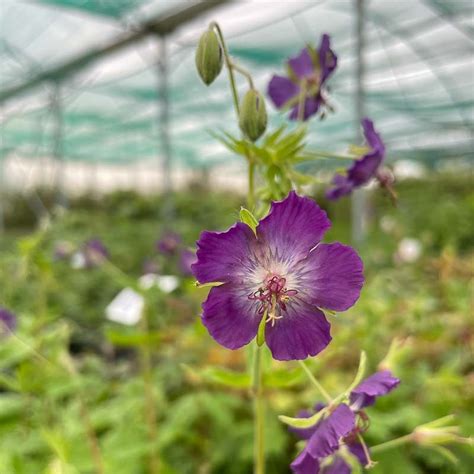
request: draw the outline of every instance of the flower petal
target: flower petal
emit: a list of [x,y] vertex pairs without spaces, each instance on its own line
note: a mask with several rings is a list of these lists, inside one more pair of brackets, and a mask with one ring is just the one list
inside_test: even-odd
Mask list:
[[382,161],[382,157],[376,152],[371,152],[360,159],[355,161],[354,162],[347,172],[348,179],[354,187],[358,187],[368,183],[375,176],[378,169]]
[[270,98],[274,104],[277,108],[281,108],[290,100],[299,94],[300,90],[299,86],[287,78],[282,76],[274,75],[270,81],[268,88],[268,94]]
[[5,308],[0,307],[0,336],[3,336],[15,330],[17,325],[17,320],[15,315],[11,312]]
[[367,142],[373,151],[375,151],[381,155],[385,154],[385,146],[380,136],[376,130],[375,130],[373,122],[367,118],[362,119],[362,125],[365,138]]
[[346,444],[349,450],[357,459],[362,466],[366,466],[369,462],[369,460],[362,445],[359,441],[353,441],[351,442],[347,442]]
[[325,244],[320,243],[308,256],[305,260],[300,261],[294,268],[294,286],[299,292],[300,297],[310,303],[322,308],[337,311],[344,311],[351,307],[358,300],[364,281],[362,261],[354,249],[348,246],[338,243]]
[[350,399],[351,405],[356,405],[356,409],[358,409],[372,405],[373,405],[377,397],[384,395],[388,393],[398,386],[400,380],[392,375],[391,371],[385,370],[375,373],[364,380],[351,392]]
[[307,304],[299,298],[293,298],[287,305],[287,310],[283,313],[283,317],[275,322],[274,327],[271,323],[267,323],[265,330],[265,340],[272,353],[273,358],[277,360],[299,360],[307,358],[309,356],[314,356],[320,352],[328,345],[331,340],[330,331],[330,326],[323,313],[316,308]]
[[255,236],[251,229],[245,224],[238,222],[226,232],[202,232],[198,243],[197,262],[190,266],[195,277],[200,283],[217,282],[227,282],[236,280],[241,280],[246,270],[246,266],[251,265],[249,257],[251,253],[250,248],[256,241]]
[[340,440],[354,429],[355,425],[355,416],[349,407],[344,404],[340,404],[329,416],[320,423],[319,428],[313,435],[308,442],[306,448],[311,456],[318,458],[323,458],[330,455],[339,448]]
[[321,43],[319,49],[319,58],[321,70],[321,86],[326,81],[337,67],[337,57],[330,47],[330,38],[328,34],[323,34],[322,36]]
[[284,200],[273,203],[269,213],[257,226],[257,237],[264,245],[269,247],[271,253],[277,260],[289,263],[294,263],[306,257],[309,252],[321,239],[331,224],[325,212],[312,200],[306,197],[300,197],[292,190]]
[[347,178],[349,177],[336,174],[333,179],[332,183],[334,187],[326,191],[326,198],[330,200],[336,200],[344,196],[349,194],[353,191],[354,187],[354,183]]
[[225,284],[211,289],[207,299],[202,306],[203,310],[202,321],[212,337],[220,344],[229,349],[237,349],[247,344],[256,336],[261,316],[258,315],[253,301],[248,300],[245,288],[237,289],[230,283]]
[[[308,97],[305,99],[304,108],[303,119],[305,122],[308,118],[317,113],[322,103],[322,99],[319,93],[315,97]],[[292,110],[289,116],[289,120],[299,120],[299,107],[297,104]]]
[[307,48],[303,48],[297,56],[293,57],[288,60],[289,65],[297,77],[301,79],[310,76],[314,73],[315,69],[311,56]]
[[344,461],[344,459],[339,456],[335,456],[333,462],[329,465],[325,466],[321,469],[320,474],[351,474],[352,471],[350,466]]
[[319,472],[319,464],[318,460],[312,457],[305,448],[297,457],[291,464],[290,466],[294,474],[314,474]]

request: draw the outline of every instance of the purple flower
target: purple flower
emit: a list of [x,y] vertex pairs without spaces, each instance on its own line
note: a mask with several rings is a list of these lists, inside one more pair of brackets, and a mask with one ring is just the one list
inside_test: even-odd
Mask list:
[[57,261],[61,260],[65,260],[69,258],[73,254],[74,250],[74,246],[70,242],[64,241],[60,241],[62,242],[57,242],[54,247],[53,254],[53,259]]
[[[289,429],[301,438],[307,440],[306,446],[291,465],[294,474],[310,474],[321,473],[328,474],[345,473],[350,474],[351,470],[350,466],[337,454],[340,447],[343,443],[358,460],[362,466],[366,466],[370,461],[357,435],[366,430],[368,417],[361,409],[373,404],[377,397],[387,394],[399,384],[400,380],[394,377],[390,371],[385,370],[375,373],[364,380],[351,392],[349,397],[350,405],[340,404],[321,420],[312,427],[303,429]],[[324,467],[320,469],[320,465],[324,459],[333,455],[330,465],[325,462]],[[313,413],[306,411],[297,416],[305,418],[310,417]],[[326,406],[319,403],[315,406],[314,412],[318,412]]]
[[341,197],[349,194],[355,189],[368,183],[371,179],[375,177],[385,186],[389,185],[384,175],[380,174],[379,169],[385,155],[385,146],[380,136],[374,128],[373,122],[366,117],[362,122],[363,130],[366,142],[370,149],[368,152],[359,159],[354,161],[345,175],[336,174],[331,183],[335,186],[326,192],[327,199],[335,200]]
[[265,340],[275,359],[282,360],[302,359],[319,354],[331,341],[330,327],[321,308],[337,311],[347,310],[358,300],[364,280],[362,261],[352,248],[338,243],[327,244],[319,242],[331,224],[324,211],[320,209],[314,201],[306,197],[299,197],[293,190],[284,201],[273,202],[269,214],[259,222],[255,234],[247,224],[239,222],[225,232],[203,232],[198,242],[197,261],[192,267],[193,274],[200,283],[221,282],[222,285],[213,287],[203,305],[202,320],[212,337],[219,343],[229,349],[237,349],[249,343],[256,335],[261,319],[265,318]]
[[304,48],[299,55],[288,60],[289,77],[274,75],[271,80],[268,87],[268,94],[276,107],[280,108],[291,107],[290,120],[297,120],[299,116],[300,95],[304,93],[304,103],[303,120],[307,120],[311,116],[316,114],[326,104],[323,87],[325,83],[337,67],[337,57],[330,47],[330,37],[325,33],[321,39],[321,44],[317,51],[309,47]]
[[165,255],[173,255],[177,250],[181,244],[182,240],[180,235],[174,232],[166,232],[156,243],[156,249],[161,253]]
[[143,275],[150,274],[159,274],[160,270],[158,263],[154,260],[150,258],[148,258],[143,261],[142,269],[142,273]]
[[336,452],[339,448],[342,439],[353,431],[355,427],[355,416],[351,409],[345,404],[340,404],[325,418],[316,425],[317,427],[309,439],[304,449],[290,466],[295,474],[313,474],[319,472],[320,461]]
[[364,380],[351,392],[350,397],[351,408],[354,410],[358,410],[374,404],[377,397],[387,394],[392,390],[397,387],[400,382],[398,378],[394,377],[389,370],[384,370],[375,373]]
[[101,240],[96,238],[94,238],[85,242],[82,249],[82,253],[84,257],[85,261],[85,266],[89,268],[95,267],[101,264],[108,258],[109,254],[107,249]]
[[180,254],[179,264],[181,272],[185,275],[188,276],[192,275],[192,265],[197,262],[197,257],[195,252],[189,249],[183,249]]
[[0,336],[5,336],[14,331],[16,327],[17,323],[16,316],[11,312],[4,307],[0,307]]

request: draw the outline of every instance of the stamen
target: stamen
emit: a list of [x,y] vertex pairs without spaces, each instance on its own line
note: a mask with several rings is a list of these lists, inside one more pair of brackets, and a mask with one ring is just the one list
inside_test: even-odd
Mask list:
[[274,275],[265,280],[264,285],[254,292],[248,295],[248,300],[255,300],[260,302],[260,304],[257,308],[257,314],[261,315],[266,312],[267,314],[265,321],[267,323],[271,323],[272,327],[275,325],[276,321],[283,318],[282,312],[287,311],[287,304],[293,296],[295,296],[299,291],[285,288],[286,282],[286,278]]

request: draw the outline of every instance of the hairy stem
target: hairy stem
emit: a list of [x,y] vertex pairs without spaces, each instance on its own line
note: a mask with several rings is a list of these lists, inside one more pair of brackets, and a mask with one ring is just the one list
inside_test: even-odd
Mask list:
[[234,73],[232,62],[221,30],[219,25],[215,22],[211,22],[210,27],[215,29],[218,35],[221,46],[223,51],[223,55],[225,64],[228,71],[229,79],[234,103],[234,107],[236,112],[237,118],[239,120],[240,111],[239,104],[239,100]]
[[329,394],[314,376],[303,360],[299,360],[298,362],[303,369],[310,380],[317,389],[329,404],[333,402],[332,398]]
[[380,444],[370,448],[371,453],[373,454],[385,451],[386,450],[394,448],[412,441],[413,439],[413,434],[409,434]]
[[[147,340],[144,344],[140,345],[140,367],[144,384],[145,398],[144,415],[148,430],[148,434],[150,443],[149,466],[149,474],[157,474],[159,471],[159,457],[157,449],[157,418],[155,402],[155,396],[153,384],[152,359],[152,353]],[[149,333],[148,306],[146,302],[140,322],[141,329],[147,336]]]
[[264,435],[264,426],[265,410],[263,392],[263,379],[261,359],[262,349],[255,342],[253,368],[253,386],[254,408],[254,474],[265,474],[265,458]]
[[230,67],[244,76],[247,80],[251,89],[255,89],[252,77],[250,73],[248,71],[237,64],[233,62],[230,65]]

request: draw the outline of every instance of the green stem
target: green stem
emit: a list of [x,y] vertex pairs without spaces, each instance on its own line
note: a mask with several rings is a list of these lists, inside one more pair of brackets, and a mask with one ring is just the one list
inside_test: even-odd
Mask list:
[[265,411],[263,393],[263,379],[261,358],[262,350],[260,346],[255,342],[254,356],[253,377],[254,416],[254,474],[265,474],[265,459],[264,436],[264,423]]
[[250,73],[245,69],[238,65],[238,64],[231,62],[230,67],[241,74],[246,78],[249,83],[249,87],[252,89],[255,89],[254,85],[253,80]]
[[304,120],[305,105],[306,95],[307,83],[306,79],[303,79],[300,92],[298,106],[298,111],[297,118],[299,122],[303,122]]
[[231,59],[221,30],[219,26],[216,22],[211,22],[210,28],[214,28],[217,32],[221,45],[223,52],[224,61],[228,71],[229,79],[230,84],[233,98],[235,111],[237,116],[237,120],[239,120],[240,113],[238,92],[237,91],[235,77]]
[[322,386],[314,376],[309,369],[306,364],[304,360],[298,360],[299,363],[312,383],[318,390],[328,403],[329,404],[333,403],[332,402],[332,398],[329,394]]
[[[152,360],[152,354],[147,337],[147,341],[139,347],[141,370],[144,386],[145,403],[144,410],[145,421],[148,427],[148,434],[150,443],[149,470],[149,474],[157,474],[159,471],[159,458],[157,450],[157,418],[153,383]],[[149,332],[148,305],[145,301],[145,306],[142,313],[142,317],[140,321],[141,330],[148,336]]]
[[248,156],[248,195],[247,199],[249,208],[250,210],[254,211],[255,205],[255,164],[250,156]]
[[394,448],[412,441],[413,439],[413,434],[410,434],[403,436],[372,447],[370,449],[371,453],[373,454],[385,451],[386,450]]
[[305,152],[305,156],[307,156],[307,159],[311,159],[332,158],[344,160],[354,160],[360,158],[360,156],[356,155],[340,155],[335,153],[323,151],[313,151],[309,150]]

